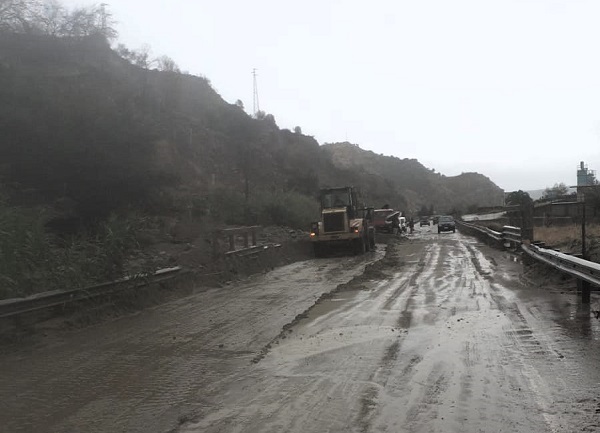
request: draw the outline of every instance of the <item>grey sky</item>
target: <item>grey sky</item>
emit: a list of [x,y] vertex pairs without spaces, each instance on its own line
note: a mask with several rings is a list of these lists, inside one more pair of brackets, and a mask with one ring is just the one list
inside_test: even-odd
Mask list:
[[[148,43],[154,56],[169,55],[184,71],[208,77],[217,91],[230,103],[241,98],[248,112],[252,110],[252,69],[257,67],[261,109],[274,115],[279,127],[291,129],[297,125],[321,143],[347,140],[373,152],[415,159],[447,176],[477,170],[506,190],[544,188],[558,182],[576,184],[576,168],[581,159],[592,169],[600,169],[600,2],[596,0],[400,1],[343,1],[305,0],[301,2],[278,0],[231,1],[167,0],[105,0],[118,23],[119,41],[134,49]],[[70,0],[61,2],[69,6],[94,4],[99,2]]]

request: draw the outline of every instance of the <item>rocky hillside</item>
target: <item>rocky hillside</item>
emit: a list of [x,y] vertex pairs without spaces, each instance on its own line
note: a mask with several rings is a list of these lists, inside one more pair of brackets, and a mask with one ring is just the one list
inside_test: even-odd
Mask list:
[[305,225],[315,216],[318,186],[356,185],[361,188],[369,204],[379,206],[385,203],[412,212],[424,205],[443,211],[495,204],[501,190],[484,176],[470,173],[450,178],[431,171],[417,161],[377,155],[347,143],[320,145],[311,137],[279,128],[272,114],[254,120],[240,106],[224,101],[205,78],[169,71],[150,70],[136,66],[118,55],[101,36],[73,38],[3,33],[0,43],[0,133],[4,139],[0,151],[0,195],[12,205],[44,205],[80,221],[99,220],[115,210],[133,207],[152,213],[182,213],[200,219],[207,218],[220,224],[242,224],[247,223]]
[[131,64],[116,53],[102,37],[90,37],[79,39],[20,34],[2,34],[0,42],[0,133],[4,137],[0,153],[0,185],[12,203],[32,205],[52,203],[59,199],[84,219],[93,219],[125,206],[134,206],[160,212],[192,209],[198,217],[228,213],[230,222],[242,223],[244,218],[257,220],[260,209],[254,209],[266,194],[276,195],[291,191],[302,196],[311,196],[319,188],[315,164],[319,157],[319,145],[313,138],[279,129],[273,116],[266,116],[261,120],[250,118],[241,107],[225,102],[204,78],[178,73],[144,69]]

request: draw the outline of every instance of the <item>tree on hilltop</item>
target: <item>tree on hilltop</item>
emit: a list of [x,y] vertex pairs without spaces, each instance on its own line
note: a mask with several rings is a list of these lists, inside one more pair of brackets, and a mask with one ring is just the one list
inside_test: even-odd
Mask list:
[[77,7],[70,11],[56,0],[47,0],[43,1],[33,0],[0,0],[0,31],[18,33],[48,35],[58,37],[73,37],[80,38],[99,34],[109,40],[117,38],[117,32],[114,27],[115,23],[105,4],[86,7]]
[[533,203],[533,201],[528,193],[519,189],[518,191],[514,191],[507,194],[505,202],[508,205],[516,205],[520,206]]
[[562,183],[555,183],[553,187],[548,187],[544,190],[543,197],[546,198],[554,198],[563,196],[568,194],[569,188],[566,184],[561,182]]

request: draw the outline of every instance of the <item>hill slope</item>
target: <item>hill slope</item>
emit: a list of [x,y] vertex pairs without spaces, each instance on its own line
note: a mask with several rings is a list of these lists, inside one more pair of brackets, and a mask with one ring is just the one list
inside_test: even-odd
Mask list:
[[178,73],[144,69],[131,64],[112,50],[104,38],[96,36],[79,39],[4,33],[0,40],[0,133],[4,138],[0,152],[0,181],[14,204],[51,204],[59,200],[70,203],[73,212],[85,220],[103,218],[113,210],[133,206],[155,212],[192,212],[195,217],[216,219],[220,223],[251,223],[305,225],[315,215],[318,186],[352,184],[362,188],[369,203],[376,206],[386,203],[411,212],[424,205],[444,211],[454,208],[494,204],[501,190],[484,176],[472,173],[451,177],[432,172],[417,161],[377,155],[347,143],[320,145],[311,137],[278,128],[271,114],[260,120],[249,117],[241,108],[223,100],[214,90],[207,79]]
[[71,199],[78,213],[87,218],[93,218],[127,205],[147,207],[189,206],[191,200],[201,215],[216,208],[202,198],[217,190],[228,190],[236,193],[234,200],[251,200],[250,196],[266,190],[273,193],[289,190],[311,195],[319,187],[314,162],[319,156],[318,143],[310,137],[279,130],[271,115],[262,120],[253,119],[240,108],[223,100],[204,78],[177,73],[143,69],[132,65],[112,51],[106,41],[97,37],[77,39],[3,33],[0,43],[0,132],[4,138],[0,152],[1,159],[0,178],[5,186],[16,186],[8,192],[16,203],[50,202],[63,196]]
[[[438,212],[448,212],[453,208],[465,211],[470,207],[498,205],[502,203],[503,191],[485,176],[477,173],[464,173],[458,176],[448,177],[430,170],[414,159],[401,159],[396,157],[379,155],[371,151],[366,151],[355,145],[346,142],[327,144],[321,147],[322,153],[340,170],[355,178],[357,184],[362,186],[365,194],[374,205],[386,203],[413,214],[423,206],[432,207]],[[321,172],[321,178],[327,183],[334,183],[336,178],[328,177],[327,172]]]

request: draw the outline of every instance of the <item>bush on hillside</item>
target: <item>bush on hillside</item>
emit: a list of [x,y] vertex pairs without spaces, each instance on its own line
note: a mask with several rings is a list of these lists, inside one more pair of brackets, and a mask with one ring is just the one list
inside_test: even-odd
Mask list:
[[274,225],[283,226],[300,229],[307,229],[312,221],[318,219],[319,211],[319,204],[315,199],[292,191],[287,192],[263,193],[257,200],[257,213],[259,223],[263,225]]
[[28,210],[0,205],[0,298],[22,297],[49,290],[64,290],[78,288],[123,277],[123,269],[129,254],[138,247],[136,235],[142,221],[136,216],[111,216],[88,233],[70,237],[64,239],[48,234],[45,228],[47,217],[44,211]]
[[307,228],[311,222],[318,218],[319,206],[316,200],[308,196],[292,191],[271,192],[262,190],[252,192],[247,205],[243,191],[237,191],[226,188],[217,188],[206,197],[198,198],[194,201],[194,215],[208,218],[221,225],[275,225],[296,228]]

